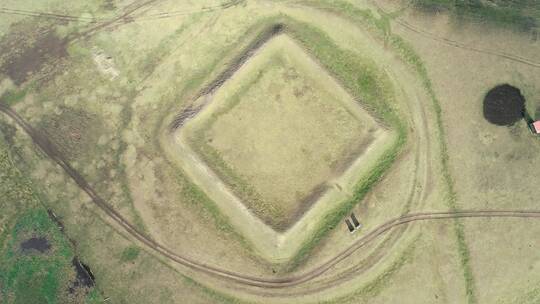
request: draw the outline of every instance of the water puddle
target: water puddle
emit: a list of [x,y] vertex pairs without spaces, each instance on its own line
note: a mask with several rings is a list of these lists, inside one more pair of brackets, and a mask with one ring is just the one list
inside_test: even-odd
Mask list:
[[23,253],[29,253],[33,251],[37,251],[41,253],[44,253],[51,248],[51,246],[48,241],[45,237],[33,237],[21,243],[20,247]]

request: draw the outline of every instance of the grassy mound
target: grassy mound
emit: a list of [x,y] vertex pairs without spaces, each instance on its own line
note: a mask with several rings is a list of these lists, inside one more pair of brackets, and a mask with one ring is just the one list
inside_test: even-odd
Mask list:
[[[319,74],[324,73],[290,38],[283,35],[275,38],[231,80],[232,84],[225,84],[212,103],[219,103],[197,131],[192,142],[198,152],[210,166],[233,190],[252,211],[277,230],[287,227],[329,187],[331,179],[340,175],[347,166],[372,140],[370,133],[378,129],[375,121],[365,113],[354,108],[354,101],[345,94],[337,94],[336,83],[328,81]],[[349,98],[349,105],[344,104],[343,98]]]

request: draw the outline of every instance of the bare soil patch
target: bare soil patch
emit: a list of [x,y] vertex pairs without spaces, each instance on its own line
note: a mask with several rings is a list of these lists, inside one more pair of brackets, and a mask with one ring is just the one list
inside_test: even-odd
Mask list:
[[47,32],[35,34],[35,38],[27,33],[21,33],[15,32],[14,37],[9,37],[0,44],[0,49],[5,50],[9,50],[0,67],[0,73],[6,74],[17,85],[24,83],[31,75],[41,71],[47,62],[66,57],[68,54],[66,49],[67,45],[66,41],[58,36],[52,31],[45,31]]

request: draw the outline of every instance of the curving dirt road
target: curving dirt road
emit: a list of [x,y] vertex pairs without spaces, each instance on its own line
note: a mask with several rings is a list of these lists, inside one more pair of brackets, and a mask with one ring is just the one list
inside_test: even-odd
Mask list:
[[283,288],[302,284],[318,277],[349,256],[354,252],[394,228],[413,222],[462,218],[540,218],[540,211],[536,210],[466,210],[450,212],[432,212],[407,214],[385,222],[361,237],[352,245],[324,263],[302,274],[280,278],[266,278],[256,277],[231,271],[197,261],[192,258],[176,254],[162,245],[153,240],[130,223],[115,210],[102,198],[96,192],[80,173],[73,168],[50,140],[43,134],[32,127],[13,110],[6,105],[0,103],[0,111],[12,119],[30,136],[32,140],[47,156],[53,160],[74,180],[77,185],[91,197],[94,204],[102,210],[114,221],[125,229],[125,231],[148,247],[148,248],[174,262],[198,271],[224,279],[247,285],[268,288]]

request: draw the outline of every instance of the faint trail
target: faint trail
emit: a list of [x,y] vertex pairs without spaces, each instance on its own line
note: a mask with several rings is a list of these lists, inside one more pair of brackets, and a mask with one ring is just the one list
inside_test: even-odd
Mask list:
[[109,19],[105,20],[102,22],[97,22],[97,25],[80,33],[75,34],[67,37],[67,41],[72,42],[80,38],[87,37],[107,27],[116,23],[122,22],[126,23],[134,19],[131,15],[137,11],[154,3],[160,0],[147,0],[143,2],[137,1],[127,6],[124,10],[122,14],[116,17]]
[[169,249],[155,241],[132,225],[103,199],[96,192],[80,173],[73,168],[49,139],[43,134],[39,132],[22,119],[17,113],[7,106],[0,102],[0,111],[11,118],[30,136],[32,140],[46,155],[57,163],[73,180],[77,185],[91,197],[94,204],[107,214],[112,220],[118,224],[129,234],[144,244],[150,249],[176,263],[204,273],[245,285],[269,288],[284,288],[299,285],[319,277],[338,263],[344,260],[360,248],[373,241],[387,232],[394,228],[414,222],[454,219],[459,218],[533,218],[540,219],[540,211],[536,210],[466,210],[450,212],[436,212],[412,213],[395,218],[380,225],[363,235],[351,246],[326,262],[308,271],[298,275],[279,278],[264,278],[238,273],[200,262],[192,258],[176,254]]
[[[540,68],[540,62],[521,56],[513,54],[486,49],[477,48],[455,40],[439,36],[415,26],[404,20],[397,18],[391,18],[391,20],[398,25],[425,38],[445,44],[456,48],[498,57],[530,66],[536,68]],[[332,6],[322,6],[301,4],[294,1],[288,5],[300,7],[307,7],[324,10],[331,10]],[[392,13],[384,9],[374,1],[370,1],[375,8],[385,15],[392,16]]]
[[492,50],[476,48],[457,41],[442,37],[440,37],[426,31],[421,30],[407,22],[399,19],[394,19],[394,22],[409,30],[426,38],[440,42],[450,46],[479,53],[481,53],[495,56],[537,68],[540,68],[540,63],[521,56],[509,54],[509,53],[493,51]]
[[[92,23],[106,23],[115,22],[126,17],[125,14],[115,17],[108,18],[92,17],[88,17],[39,11],[15,9],[6,7],[0,7],[0,14],[14,15],[18,15],[30,17],[62,20],[67,21],[74,21]],[[210,12],[218,10],[225,9],[235,6],[245,1],[246,0],[232,0],[223,4],[212,6],[203,7],[198,9],[190,9],[167,12],[156,13],[138,17],[130,18],[130,21],[143,20],[154,20],[204,12]],[[148,3],[156,1],[148,1],[140,5],[135,6],[135,10],[147,5]]]
[[[49,139],[43,134],[36,130],[25,121],[12,109],[0,103],[0,111],[13,119],[31,137],[33,141],[49,158],[53,160],[74,180],[76,184],[92,198],[92,202],[103,211],[112,220],[119,225],[129,234],[158,254],[176,263],[195,270],[227,280],[233,281],[240,284],[268,288],[285,288],[298,285],[312,280],[322,275],[337,264],[345,260],[357,250],[367,245],[391,230],[415,222],[453,219],[458,218],[540,218],[540,211],[532,210],[468,210],[449,212],[411,213],[390,220],[380,225],[358,238],[356,242],[346,249],[322,264],[298,275],[278,278],[264,278],[238,273],[200,262],[193,258],[176,254],[140,231],[123,217],[109,204],[102,198],[97,193],[78,171],[72,167]],[[156,0],[150,0],[132,8],[122,16],[99,25],[98,29],[125,19],[128,15]],[[201,92],[202,95],[211,93],[220,86],[222,77],[218,77],[217,81],[212,83]],[[233,73],[234,69],[224,71],[222,76],[227,77],[228,73]],[[241,56],[236,66],[241,65],[245,59]],[[190,112],[185,112],[189,117]]]
[[[473,46],[465,44],[461,42],[444,37],[439,36],[415,26],[404,20],[399,18],[391,18],[392,21],[399,25],[407,30],[431,40],[432,40],[457,48],[474,52],[495,56],[516,62],[530,66],[536,68],[540,68],[540,62],[535,61],[531,59],[521,56],[504,52],[497,51],[486,49],[477,48]],[[391,13],[381,7],[374,1],[370,1],[379,11],[388,16],[391,16]]]

